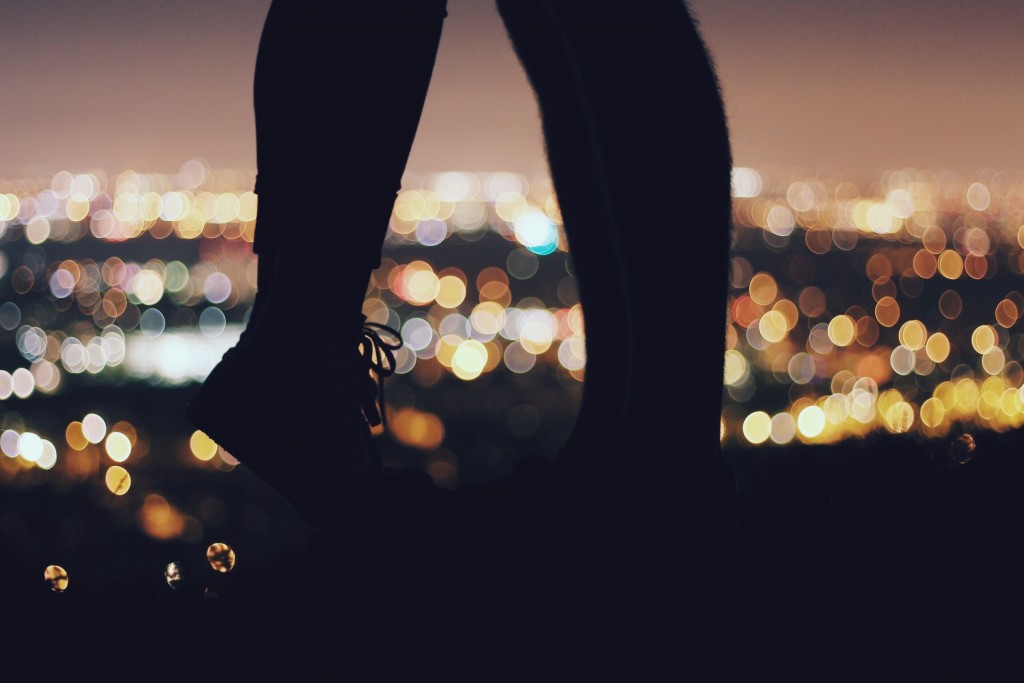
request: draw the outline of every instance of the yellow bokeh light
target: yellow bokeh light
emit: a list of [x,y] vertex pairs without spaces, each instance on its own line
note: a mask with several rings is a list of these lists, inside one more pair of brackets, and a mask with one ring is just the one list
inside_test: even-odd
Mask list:
[[1005,355],[1002,349],[994,345],[984,353],[982,357],[982,368],[990,375],[999,375],[1006,363],[1005,359]]
[[48,565],[44,571],[44,580],[49,586],[52,591],[59,593],[63,592],[68,587],[69,581],[68,574],[64,568],[58,565]]
[[216,455],[218,446],[210,437],[200,430],[195,430],[191,436],[189,444],[192,454],[198,459],[202,461],[209,461]]
[[762,411],[757,411],[747,416],[743,423],[742,429],[744,437],[752,444],[760,444],[765,442],[769,437],[771,433],[772,421],[770,416],[766,413]]
[[444,366],[450,368],[452,365],[455,353],[459,346],[464,340],[462,337],[452,334],[447,334],[442,337],[437,346],[435,358]]
[[943,277],[952,280],[959,278],[963,271],[964,265],[961,256],[956,252],[952,250],[944,250],[938,258],[938,270]]
[[410,263],[402,269],[398,284],[399,294],[413,305],[427,305],[434,301],[440,291],[440,282],[432,267],[424,261],[415,261]]
[[532,354],[537,355],[544,353],[550,348],[553,340],[553,335],[549,326],[543,322],[537,320],[529,322],[522,328],[519,341],[523,348]]
[[828,335],[830,340],[838,346],[847,346],[853,342],[856,332],[856,325],[853,319],[847,315],[838,315],[831,320],[828,326]]
[[742,381],[748,375],[748,364],[746,359],[740,351],[733,350],[729,350],[725,352],[724,373],[724,380],[726,384],[733,385]]
[[467,381],[475,379],[482,373],[487,363],[488,355],[487,350],[481,342],[472,339],[461,342],[458,346],[452,358],[452,371],[459,378]]
[[495,212],[503,221],[514,222],[526,213],[529,208],[526,198],[521,194],[513,190],[509,190],[501,193],[495,200]]
[[813,438],[819,436],[826,426],[826,421],[824,411],[818,406],[813,405],[807,407],[800,411],[797,419],[797,423],[799,431],[804,437]]
[[900,329],[898,336],[900,343],[910,349],[915,351],[924,347],[927,337],[927,330],[925,326],[921,321],[915,320],[910,320],[903,324]]
[[894,327],[900,318],[900,307],[897,301],[891,297],[887,296],[880,299],[875,306],[875,317],[879,325],[886,327]]
[[220,573],[228,573],[234,569],[236,562],[236,555],[234,551],[228,544],[218,542],[210,545],[207,549],[206,554],[208,562],[213,570]]
[[131,453],[132,444],[128,436],[119,432],[112,432],[107,437],[105,444],[105,449],[109,457],[116,462],[121,463],[128,459]]
[[257,219],[258,211],[258,196],[251,191],[247,191],[238,196],[239,205],[239,209],[237,217],[239,221],[249,222]]
[[499,304],[495,302],[482,302],[475,307],[470,315],[470,320],[474,329],[484,335],[495,335],[501,330],[505,323],[506,319],[505,309]]
[[792,301],[788,299],[782,299],[774,304],[772,310],[777,312],[784,316],[788,330],[792,330],[796,326],[799,321],[799,310],[796,304]]
[[164,286],[163,281],[159,273],[149,269],[139,271],[132,280],[132,292],[139,302],[146,305],[153,305],[160,301],[164,294]]
[[435,299],[437,304],[447,309],[454,309],[461,305],[465,300],[467,291],[465,282],[457,277],[450,274],[440,278],[438,282],[438,291]]
[[221,224],[231,222],[237,220],[241,207],[238,196],[232,193],[223,193],[217,196],[212,218],[212,222]]
[[778,292],[777,284],[773,276],[765,272],[761,272],[754,275],[751,279],[749,285],[749,290],[751,298],[757,303],[763,306],[769,305],[776,299]]
[[139,514],[139,520],[143,529],[149,536],[162,540],[168,540],[179,537],[185,529],[185,519],[164,497],[157,494],[151,494],[146,496]]
[[84,220],[88,215],[90,205],[88,197],[80,193],[75,193],[68,198],[65,211],[68,219],[72,221],[79,222]]
[[114,465],[107,469],[105,476],[105,482],[108,490],[116,495],[121,496],[128,492],[131,486],[131,477],[126,469],[118,465]]
[[162,199],[161,195],[155,192],[146,192],[139,200],[137,209],[138,217],[145,221],[154,221],[159,217],[162,210]]
[[10,194],[0,194],[0,221],[11,221],[15,219],[20,211],[20,200],[16,195]]
[[443,443],[445,434],[443,423],[436,415],[411,408],[401,408],[389,419],[389,425],[392,435],[402,444],[424,450],[435,450]]
[[891,432],[898,433],[904,433],[910,430],[914,422],[914,414],[913,407],[904,401],[900,401],[888,407],[885,412],[886,425]]
[[81,421],[73,421],[67,425],[65,436],[68,444],[73,450],[81,451],[87,447],[89,442],[84,433]]
[[983,325],[976,328],[973,333],[971,339],[972,347],[980,354],[984,354],[995,345],[997,338],[996,332],[992,326],[988,325]]
[[934,362],[939,363],[945,361],[949,354],[950,350],[950,344],[946,335],[940,332],[929,337],[925,347],[928,358]]
[[973,379],[966,378],[956,382],[954,390],[954,397],[955,405],[960,408],[967,411],[974,410],[980,393],[977,385]]
[[942,401],[937,398],[933,397],[926,400],[922,405],[920,411],[920,416],[922,423],[929,427],[938,427],[943,421],[945,417],[945,407]]
[[760,319],[758,324],[758,328],[763,338],[767,341],[773,343],[779,342],[786,337],[788,330],[788,323],[784,315],[777,311],[773,310],[764,314]]

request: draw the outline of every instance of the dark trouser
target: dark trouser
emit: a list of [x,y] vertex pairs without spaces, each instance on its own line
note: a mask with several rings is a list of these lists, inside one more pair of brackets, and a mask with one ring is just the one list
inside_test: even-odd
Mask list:
[[[640,0],[628,3],[602,0],[498,0],[499,9],[540,102],[551,169],[577,273],[587,332],[587,375],[579,418],[565,458],[595,465],[620,482],[629,474],[702,483],[718,449],[730,214],[730,156],[723,109],[713,70],[688,12],[681,0]],[[277,0],[271,7],[260,44],[255,82],[260,209],[256,248],[259,253],[309,250],[305,232],[316,225],[315,246],[365,285],[365,275],[378,264],[389,216],[420,117],[445,16],[445,0],[376,0],[359,4]],[[664,332],[670,323],[682,323],[682,338]],[[326,104],[337,94],[341,109]]]

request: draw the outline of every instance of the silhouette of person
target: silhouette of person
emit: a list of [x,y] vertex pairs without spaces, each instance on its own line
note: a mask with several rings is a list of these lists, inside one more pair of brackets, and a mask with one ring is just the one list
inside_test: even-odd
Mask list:
[[[208,378],[187,411],[196,425],[270,483],[326,534],[361,550],[349,584],[394,587],[403,559],[418,558],[435,583],[458,587],[459,595],[494,595],[474,572],[452,572],[470,565],[505,585],[518,584],[495,608],[507,629],[528,619],[536,629],[554,628],[525,616],[535,606],[568,619],[585,641],[611,624],[634,623],[651,652],[667,652],[679,629],[654,629],[648,608],[663,617],[691,597],[701,579],[678,563],[681,547],[697,552],[722,523],[712,488],[719,443],[730,211],[730,154],[723,106],[713,68],[688,9],[681,0],[498,0],[498,8],[540,104],[549,163],[575,267],[585,319],[587,366],[581,406],[570,436],[555,464],[529,462],[508,480],[448,495],[413,475],[396,476],[381,469],[369,432],[381,412],[370,372],[386,376],[392,333],[366,324],[361,309],[371,271],[378,266],[389,217],[422,109],[446,13],[444,0],[394,0],[354,3],[274,0],[265,22],[255,72],[259,213],[254,249],[259,255],[258,293],[246,331]],[[278,360],[311,362],[324,369],[317,385],[296,387],[267,367]],[[560,609],[552,611],[549,591],[522,577],[541,559],[553,565]],[[308,216],[300,198],[311,187],[343,208],[333,217]],[[437,614],[439,605],[405,592],[388,604],[417,604],[401,613]],[[296,335],[320,340],[317,358],[295,359],[289,343]],[[390,614],[378,589],[361,602],[364,614]],[[461,599],[461,613],[484,619],[472,599]],[[378,628],[394,637],[394,620]],[[281,423],[300,426],[283,434]]]

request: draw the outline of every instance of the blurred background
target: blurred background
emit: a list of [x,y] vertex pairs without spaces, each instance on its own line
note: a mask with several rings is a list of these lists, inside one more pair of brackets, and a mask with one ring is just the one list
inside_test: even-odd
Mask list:
[[[243,328],[255,292],[256,266],[250,245],[257,214],[251,92],[253,64],[268,1],[10,1],[0,7],[0,22],[10,37],[2,55],[0,126],[0,533],[5,589],[44,588],[39,575],[48,564],[62,565],[79,594],[160,595],[169,561],[206,573],[206,546],[224,541],[237,551],[239,568],[280,566],[304,550],[307,527],[275,493],[185,421],[186,400]],[[718,68],[733,140],[734,248],[728,318],[722,433],[726,447],[741,452],[838,441],[883,432],[937,440],[968,430],[1006,431],[1024,423],[1023,315],[1024,171],[1019,123],[1024,114],[1023,69],[1015,34],[1024,14],[1017,2],[781,3],[690,2]],[[585,370],[583,323],[571,262],[546,164],[536,104],[492,5],[468,0],[452,0],[427,105],[386,239],[383,264],[369,284],[364,313],[401,331],[406,343],[389,386],[390,428],[378,438],[388,464],[420,468],[451,489],[501,476],[528,454],[555,455],[571,425]],[[344,219],[339,190],[313,177],[296,205],[296,220],[310,236],[309,269],[333,268],[313,239],[320,224]],[[324,341],[298,330],[287,363],[268,372],[287,374],[298,387],[317,382]],[[661,251],[671,267],[691,267],[699,236],[666,223],[677,248]],[[677,319],[692,291],[665,297],[664,323]],[[641,196],[636,202],[680,202],[679,198]]]

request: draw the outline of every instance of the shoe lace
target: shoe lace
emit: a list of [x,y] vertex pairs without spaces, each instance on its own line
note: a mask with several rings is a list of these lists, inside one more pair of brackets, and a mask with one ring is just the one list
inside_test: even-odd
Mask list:
[[[384,392],[384,379],[394,374],[396,366],[394,353],[404,345],[399,332],[386,325],[365,321],[361,329],[358,347],[362,361],[369,373],[367,390],[362,401],[362,409],[367,421],[371,427],[382,425],[386,426],[386,406]],[[384,339],[382,333],[394,340]]]

